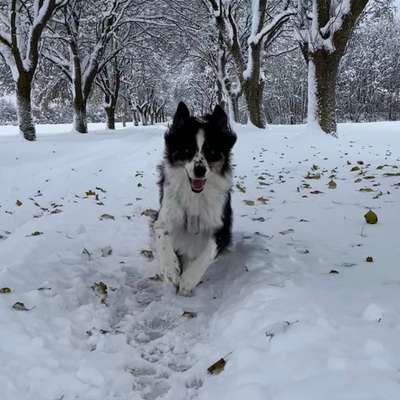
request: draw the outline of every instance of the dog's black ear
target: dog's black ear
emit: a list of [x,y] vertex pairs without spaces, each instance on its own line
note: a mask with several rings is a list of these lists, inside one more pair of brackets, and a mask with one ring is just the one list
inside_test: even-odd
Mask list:
[[228,117],[224,110],[220,105],[216,105],[212,114],[211,115],[211,120],[218,128],[223,134],[222,138],[223,137],[227,147],[230,149],[234,146],[237,138],[236,134],[232,130],[228,121]]
[[173,127],[175,128],[181,128],[190,117],[190,113],[188,108],[185,103],[181,101],[178,105],[178,106],[173,119]]
[[212,120],[216,125],[217,127],[223,131],[225,131],[229,130],[228,127],[228,118],[225,112],[221,106],[217,104],[215,107],[213,112],[211,116]]

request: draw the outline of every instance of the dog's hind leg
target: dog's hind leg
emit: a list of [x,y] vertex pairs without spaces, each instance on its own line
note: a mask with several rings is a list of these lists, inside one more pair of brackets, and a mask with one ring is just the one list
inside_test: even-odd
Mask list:
[[173,247],[172,240],[170,234],[166,228],[164,223],[159,220],[157,220],[154,224],[156,250],[160,264],[160,271],[163,279],[172,283],[177,286],[178,284],[181,271],[180,263],[176,254]]
[[210,238],[202,252],[193,260],[188,263],[185,267],[179,280],[178,293],[182,295],[187,296],[191,295],[192,291],[197,285],[203,277],[209,266],[214,260],[217,254],[217,246],[214,240]]

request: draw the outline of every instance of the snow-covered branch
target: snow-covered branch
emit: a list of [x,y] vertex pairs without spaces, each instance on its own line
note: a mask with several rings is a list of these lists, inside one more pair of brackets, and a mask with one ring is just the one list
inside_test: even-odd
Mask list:
[[249,38],[249,44],[257,44],[261,41],[265,39],[266,37],[271,36],[277,31],[288,21],[290,17],[296,14],[296,9],[287,9],[275,16],[266,24],[262,28],[262,29],[253,36]]
[[331,0],[326,3],[319,0],[312,0],[311,5],[305,0],[298,0],[297,23],[297,33],[300,40],[304,43],[308,44],[310,50],[315,51],[319,49],[325,49],[326,51],[333,52],[337,49],[344,52],[343,39],[343,33],[347,36],[350,32],[362,10],[363,10],[368,2],[368,0]]

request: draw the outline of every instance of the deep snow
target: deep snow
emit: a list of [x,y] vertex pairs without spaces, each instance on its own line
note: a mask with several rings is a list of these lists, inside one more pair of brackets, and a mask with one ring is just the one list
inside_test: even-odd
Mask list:
[[[308,133],[303,126],[274,126],[265,131],[238,126],[238,141],[235,147],[234,232],[235,242],[230,252],[215,263],[192,298],[177,297],[171,287],[151,279],[157,271],[157,263],[140,253],[151,248],[147,217],[141,213],[158,205],[156,165],[161,158],[163,126],[134,128],[112,132],[96,131],[86,135],[60,133],[60,128],[50,127],[47,134],[38,126],[38,143],[27,143],[8,129],[0,128],[0,288],[9,287],[13,293],[0,295],[0,399],[5,400],[211,399],[332,400],[396,400],[400,398],[400,248],[399,244],[400,204],[400,150],[400,123],[339,124],[339,139]],[[226,369],[216,376],[207,375],[207,367],[226,355]],[[366,225],[363,215],[371,207],[379,217],[378,225]],[[31,311],[20,311],[11,307],[20,301]],[[321,175],[321,179],[304,179],[308,172]],[[191,319],[181,316],[187,310],[198,314]],[[332,175],[337,186],[334,190],[327,187]],[[103,291],[99,281],[107,284],[107,296]],[[85,195],[91,189],[99,197]],[[374,263],[364,261],[372,255]]]

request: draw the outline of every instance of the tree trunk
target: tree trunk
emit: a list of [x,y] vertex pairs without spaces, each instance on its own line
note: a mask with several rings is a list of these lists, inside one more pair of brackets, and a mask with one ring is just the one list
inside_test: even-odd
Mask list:
[[146,111],[142,111],[144,112],[140,112],[141,119],[142,123],[142,126],[147,126],[148,124],[147,118],[147,114]]
[[106,125],[107,129],[114,130],[115,130],[115,107],[111,105],[112,106],[109,106],[105,107],[106,119]]
[[115,130],[115,117],[116,103],[116,99],[111,95],[107,93],[105,93],[104,102],[104,108],[106,115],[106,128],[111,130]]
[[86,100],[85,101],[79,97],[75,97],[73,101],[73,129],[78,132],[81,133],[88,133],[87,124]]
[[17,111],[18,117],[19,128],[25,139],[29,141],[33,141],[36,140],[36,136],[35,127],[33,123],[31,106],[31,102],[32,76],[26,73],[27,74],[20,74],[20,75],[16,83]]
[[229,116],[229,118],[235,122],[240,122],[239,117],[239,96],[241,95],[236,93],[232,91],[230,79],[226,78],[221,83],[218,79],[217,84],[217,100],[218,104],[222,107]]
[[124,106],[122,118],[122,123],[123,127],[126,127],[127,111],[127,102],[128,101],[124,100]]
[[336,134],[337,125],[336,120],[336,84],[340,55],[324,50],[318,50],[313,53],[309,53],[308,58],[308,123],[311,126],[319,126],[325,133],[332,134]]
[[238,101],[239,95],[234,90],[233,92],[232,83],[227,74],[226,68],[227,60],[227,55],[226,48],[224,42],[222,33],[220,31],[218,41],[219,48],[217,60],[217,72],[216,91],[217,101],[220,106],[224,109],[229,116],[229,118],[235,122],[239,122],[239,116]]
[[139,124],[139,120],[138,111],[134,110],[133,109],[132,114],[134,125],[134,126],[138,126]]
[[228,100],[229,103],[228,104],[229,112],[232,117],[234,122],[240,123],[239,108],[239,95],[231,94]]
[[[347,2],[349,9],[345,14],[336,17],[341,19],[339,28],[335,29],[333,22],[329,30],[322,33],[322,28],[326,26],[331,18],[330,11],[330,2],[323,0],[314,0],[312,9],[313,15],[313,20],[310,27],[317,26],[325,40],[330,40],[334,49],[321,47],[319,43],[303,42],[301,48],[304,57],[308,65],[308,124],[318,127],[324,132],[330,134],[336,134],[337,123],[336,122],[336,83],[340,61],[345,53],[347,44],[358,18],[368,3],[368,0],[351,0]],[[306,45],[308,50],[306,53]]]
[[217,79],[216,82],[216,86],[215,90],[216,94],[216,98],[217,104],[221,106],[228,115],[229,112],[229,108],[228,110],[227,105],[224,98],[223,91],[222,83],[221,83],[220,79]]
[[265,117],[262,107],[263,93],[264,85],[264,81],[260,79],[253,79],[245,79],[242,85],[244,94],[246,101],[249,115],[249,119],[251,123],[255,126],[259,128],[265,128],[266,124]]

